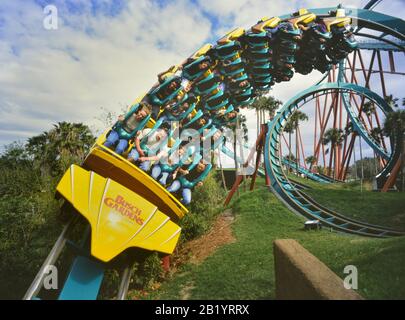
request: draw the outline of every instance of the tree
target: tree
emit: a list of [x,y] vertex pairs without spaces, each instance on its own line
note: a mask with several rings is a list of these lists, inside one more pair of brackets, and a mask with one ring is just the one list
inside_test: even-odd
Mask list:
[[312,156],[308,156],[305,160],[305,162],[309,165],[309,169],[310,171],[312,170],[312,166],[317,162],[317,160],[315,156],[311,155]]
[[77,123],[59,122],[50,130],[41,134],[28,139],[27,147],[27,151],[32,157],[36,165],[41,168],[41,173],[44,174],[47,172],[56,175],[63,173],[71,163],[83,161],[85,156],[94,142],[95,138],[88,127],[81,123]]
[[299,161],[298,152],[299,143],[298,140],[298,131],[299,123],[303,121],[307,121],[308,120],[308,116],[304,113],[298,110],[291,115],[286,124],[284,128],[285,132],[289,133],[289,145],[290,159],[291,157],[291,134],[295,132],[296,141],[295,145],[296,151],[295,159],[296,157],[296,171],[298,172]]
[[345,127],[343,132],[346,137],[353,133],[355,133],[354,126],[352,122],[349,122]]
[[4,147],[4,151],[1,155],[0,160],[0,165],[6,168],[13,168],[17,167],[22,164],[26,165],[27,164],[31,163],[29,154],[28,154],[26,149],[24,145],[20,142],[14,142]]
[[405,155],[404,157],[405,144],[404,146],[405,141],[404,137],[405,133],[405,110],[397,110],[397,111],[389,113],[386,118],[384,124],[384,128],[383,130],[385,134],[391,138],[391,141],[396,142],[398,148],[400,148],[401,156],[401,181],[402,179],[401,186],[401,190],[404,190],[405,184],[404,171]]
[[283,104],[282,101],[278,100],[271,96],[262,96],[258,98],[250,105],[250,109],[252,109],[256,110],[257,120],[257,132],[259,135],[260,126],[265,120],[265,113],[267,112],[270,120],[272,120],[277,109]]
[[[291,171],[290,161],[291,162],[293,157],[291,149],[291,136],[294,131],[293,122],[289,119],[284,127],[284,132],[288,133],[288,141],[289,139],[288,146],[289,151],[288,158],[289,162],[288,163],[288,167]],[[295,156],[294,159],[295,161]]]
[[[370,136],[379,144],[381,144],[382,141],[381,136],[383,132],[383,131],[381,128],[377,127],[373,128],[372,129],[370,132]],[[378,172],[378,162],[376,153],[374,151],[375,174],[379,173]]]
[[270,120],[273,120],[275,113],[280,107],[281,105],[282,107],[283,102],[271,96],[268,96],[267,99],[267,103],[265,106],[265,111],[267,111]]
[[[332,166],[332,159],[334,158],[335,169],[337,167],[336,152],[336,147],[340,145],[343,142],[344,138],[343,130],[335,128],[329,128],[324,134],[322,142],[325,146],[326,145],[330,143],[331,145],[330,149],[331,149],[330,159],[328,171],[328,175],[330,175],[330,171]],[[334,179],[336,176],[336,170],[334,170],[333,175]]]
[[370,101],[369,101],[363,104],[363,106],[362,111],[368,116],[370,116],[375,113],[376,109],[375,104]]
[[387,96],[386,95],[384,99],[389,106],[393,108],[397,108],[398,107],[398,103],[399,99],[398,98],[394,98],[392,94],[391,94]]
[[364,159],[358,160],[354,162],[350,169],[352,175],[356,177],[359,176],[365,179],[371,179],[375,177],[374,166],[374,159],[369,157],[365,157]]

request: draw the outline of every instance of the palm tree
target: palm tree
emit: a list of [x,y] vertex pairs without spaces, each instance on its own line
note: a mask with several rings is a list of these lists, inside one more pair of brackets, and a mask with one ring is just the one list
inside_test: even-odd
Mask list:
[[389,113],[386,118],[384,124],[384,133],[391,138],[391,141],[399,140],[397,144],[400,149],[401,153],[401,174],[402,178],[401,189],[404,190],[404,167],[405,159],[404,155],[405,145],[405,141],[404,137],[405,133],[405,110],[397,110],[397,111]]
[[39,135],[28,139],[27,148],[33,156],[34,160],[40,167],[42,173],[49,172],[58,174],[63,173],[70,164],[74,162],[79,162],[83,161],[85,156],[94,142],[95,138],[88,127],[81,123],[58,122],[52,129]]
[[294,112],[288,120],[286,126],[284,127],[284,131],[289,133],[289,138],[290,156],[291,154],[291,134],[295,132],[296,141],[295,145],[296,151],[296,157],[295,155],[296,161],[296,170],[298,174],[299,161],[298,152],[299,143],[298,140],[298,131],[299,123],[302,121],[306,121],[308,120],[308,116],[304,113],[298,110]]
[[250,105],[250,109],[252,109],[256,110],[257,122],[257,132],[259,135],[260,126],[264,121],[265,123],[265,115],[267,111],[270,121],[274,118],[275,111],[282,105],[282,101],[278,100],[271,96],[262,96],[258,98]]
[[344,129],[344,136],[346,137],[353,133],[355,133],[354,126],[352,122],[349,122]]
[[365,103],[364,102],[362,110],[367,116],[371,116],[374,112],[375,114],[376,109],[375,104],[370,101],[369,101]]
[[256,117],[257,123],[256,121],[257,127],[257,135],[259,135],[260,126],[261,122],[261,111],[264,107],[267,101],[266,97],[262,96],[260,97],[255,99],[255,100],[249,107],[250,109],[254,109],[256,112]]
[[312,156],[308,156],[305,160],[305,162],[309,165],[309,169],[310,171],[312,170],[312,166],[317,162],[317,160],[315,156],[311,155]]
[[336,155],[337,157],[336,151],[336,147],[340,145],[343,141],[344,139],[343,130],[335,128],[329,128],[324,134],[322,144],[326,145],[330,143],[331,145],[331,150],[329,166],[328,171],[328,175],[330,175],[330,171],[332,166],[332,159],[334,158],[335,169],[333,173],[333,177],[336,178],[336,168],[337,162]]
[[283,102],[271,96],[268,96],[267,98],[267,102],[265,106],[265,111],[267,111],[269,116],[269,120],[273,120],[276,111],[281,105],[282,107]]
[[395,108],[399,107],[398,106],[398,102],[399,100],[398,98],[394,98],[392,94],[391,94],[387,96],[386,95],[384,99],[390,107]]
[[[370,131],[370,135],[377,143],[381,144],[382,138],[381,140],[381,135],[383,131],[381,128],[375,127]],[[375,170],[376,175],[378,172],[378,165],[377,156],[375,152],[374,151],[374,156]]]
[[291,148],[291,136],[293,132],[294,134],[294,128],[293,123],[294,122],[290,121],[291,117],[287,122],[285,126],[284,127],[284,132],[288,133],[288,141],[289,139],[288,145],[289,143],[288,148],[289,149],[288,160],[289,160],[288,165],[289,171],[291,171],[291,167],[290,165],[292,157],[293,159]]

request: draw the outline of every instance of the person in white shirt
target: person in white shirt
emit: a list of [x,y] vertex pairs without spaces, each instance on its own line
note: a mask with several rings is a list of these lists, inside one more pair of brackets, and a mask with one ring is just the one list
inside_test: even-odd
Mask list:
[[132,162],[141,162],[139,166],[143,171],[148,171],[150,167],[150,161],[146,161],[144,158],[147,156],[148,152],[156,152],[159,148],[164,150],[165,146],[160,146],[166,139],[168,135],[168,126],[163,126],[151,134],[152,129],[147,128],[139,132],[135,138],[135,145],[132,149],[128,155],[127,159]]

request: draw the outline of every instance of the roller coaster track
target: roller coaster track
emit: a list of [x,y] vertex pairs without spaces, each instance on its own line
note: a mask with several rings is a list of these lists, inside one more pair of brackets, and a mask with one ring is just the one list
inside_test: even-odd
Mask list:
[[[298,172],[304,175],[308,178],[314,181],[322,183],[325,183],[338,182],[327,176],[311,172],[311,171],[299,165],[298,168]],[[234,152],[225,146],[222,146],[220,151],[231,159],[235,161],[240,165],[244,165],[244,161],[238,156],[235,157]],[[296,168],[297,164],[294,162],[290,162],[286,159],[284,159],[283,162],[284,164],[293,168]],[[263,177],[265,176],[265,172],[263,168],[259,167],[258,170],[258,174]],[[244,146],[244,150],[250,151],[250,148],[248,146]],[[294,181],[293,184],[295,185],[299,185],[298,181]]]
[[334,180],[334,179],[327,176],[311,172],[311,171],[305,168],[300,165],[298,165],[294,162],[284,158],[282,161],[284,165],[285,165],[291,168],[296,169],[298,168],[298,173],[305,175],[305,176],[314,181],[321,183],[327,183],[338,182]]
[[[381,32],[380,36],[378,38],[382,41],[384,41],[391,36],[396,38],[400,41],[405,41],[405,21],[401,19],[371,10],[365,9],[349,8],[345,8],[346,12],[346,16],[350,17],[352,20],[354,25],[357,25],[357,31],[355,31],[355,34],[359,34],[361,29],[369,29]],[[332,7],[330,8],[321,8],[309,9],[309,11],[315,13],[318,17],[326,16],[332,11],[337,9]],[[368,33],[364,36],[370,36]]]
[[[271,190],[289,207],[295,212],[310,219],[318,219],[326,226],[330,227],[338,231],[366,236],[376,237],[405,236],[404,232],[380,226],[373,225],[347,218],[343,215],[335,212],[322,206],[309,197],[298,190],[290,183],[284,172],[282,167],[283,161],[279,152],[280,136],[289,116],[300,107],[299,103],[308,101],[313,98],[315,94],[329,90],[338,90],[345,93],[357,93],[365,96],[381,108],[386,108],[387,106],[384,100],[376,94],[368,89],[351,83],[337,82],[339,83],[326,83],[311,87],[292,98],[278,111],[274,119],[268,123],[268,133],[266,137],[265,150],[265,165],[271,181]],[[358,130],[363,130],[362,126],[357,126]],[[363,135],[367,136],[366,131]]]
[[[139,247],[149,250],[155,250],[167,254],[173,251],[181,229],[176,223],[188,211],[184,206],[153,179],[122,157],[103,145],[106,137],[100,137],[82,167],[72,166],[61,180],[59,192],[74,208],[89,220],[93,220],[95,232],[87,233],[85,240],[91,235],[91,253],[82,247],[76,249],[77,253],[71,270],[59,295],[59,299],[97,299],[107,262],[119,254],[127,247]],[[266,171],[271,180],[271,188],[282,201],[295,212],[310,218],[322,220],[323,224],[339,231],[374,237],[383,237],[405,235],[395,230],[355,221],[324,207],[299,191],[301,186],[288,180],[283,170],[279,152],[279,139],[284,124],[293,111],[298,108],[298,103],[313,98],[313,93],[328,90],[339,90],[345,93],[355,92],[366,96],[384,109],[384,103],[379,96],[364,88],[354,85],[340,82],[331,84],[318,84],[291,99],[277,114],[273,121],[268,124],[265,147],[265,161]],[[250,51],[249,66],[241,61],[241,55],[245,53],[242,48],[235,49],[235,39],[245,34],[244,30],[235,30],[236,34],[232,33],[225,36],[225,42],[218,41],[218,47],[215,47],[216,60],[226,66],[244,69],[239,71],[231,70],[227,75],[237,82],[252,76],[255,83],[255,96],[261,95],[271,87],[272,79],[268,74],[272,69],[272,64],[281,63],[284,69],[293,62],[285,60],[283,55],[295,58],[297,47],[291,35],[300,28],[291,31],[287,26],[279,32],[287,34],[286,38],[277,39],[280,53],[274,61],[270,61],[269,47],[254,42],[268,33],[262,28],[298,17],[289,15],[263,21],[256,25],[248,46]],[[143,208],[147,208],[144,221],[139,226],[128,228],[129,238],[123,239],[125,246],[99,245],[103,240],[119,239],[127,237],[120,233],[103,237],[99,227],[107,226],[109,222],[99,223],[105,202],[111,204],[114,198],[104,198],[110,190],[110,186],[132,199]],[[378,40],[376,47],[381,42],[381,51],[389,45],[402,50],[405,39],[405,24],[403,20],[369,10],[345,8],[346,15],[356,24],[355,34]],[[62,233],[23,299],[34,299],[41,289],[47,266],[56,262],[68,240],[69,223],[64,229]],[[215,94],[206,99],[204,107],[211,111],[227,106],[230,101],[241,108],[252,100],[245,100],[245,94],[240,94],[240,100],[231,95],[230,100],[224,99],[225,93],[214,87]],[[147,93],[152,102],[162,106],[177,96],[181,89],[162,100],[156,91],[164,85],[169,86],[170,82],[166,81],[155,90]],[[124,299],[127,293],[130,277],[130,265],[123,270],[118,299]],[[330,12],[337,13],[336,8],[310,9],[308,15],[315,14],[319,18],[338,18]],[[369,138],[365,130],[353,114],[353,121],[357,123],[357,130],[377,151],[379,146]],[[197,93],[209,90],[207,83],[216,81],[212,73],[201,81]],[[117,201],[114,205],[118,207],[123,200],[126,204],[120,207],[121,212],[127,212],[128,204],[120,194],[115,194]],[[396,155],[395,151],[381,174],[387,176]],[[344,49],[351,45],[348,33],[342,30],[345,40]],[[93,253],[93,242],[100,234],[97,255]],[[365,28],[380,32],[380,35],[359,33]],[[203,47],[202,53],[194,56],[195,62],[204,57]],[[293,73],[291,69],[283,77],[291,78]],[[186,79],[193,81],[201,76],[200,74]],[[137,219],[138,210],[134,215],[132,211],[127,214]],[[108,212],[112,210],[106,209],[104,219],[109,220]],[[99,210],[89,210],[96,202]],[[152,192],[154,198],[147,198]],[[117,217],[111,217],[117,224]],[[246,90],[247,96],[253,91]],[[329,43],[330,49],[336,45]],[[236,55],[229,53],[236,50]],[[97,188],[92,187],[97,182]],[[398,40],[393,41],[390,36]],[[89,188],[83,188],[87,184]]]
[[[355,112],[350,102],[350,96],[346,90],[342,90],[343,103],[345,108],[353,125],[354,129],[367,143],[376,153],[386,160],[390,159],[390,155],[386,151],[379,142],[374,139],[369,133]],[[392,109],[385,100],[375,95],[372,101],[376,103],[383,112],[385,116],[389,113],[393,111]],[[344,81],[344,73],[345,63],[343,60],[339,65],[339,73],[338,77],[340,83]],[[363,94],[364,92],[357,91]]]
[[[319,219],[325,225],[342,232],[375,237],[403,236],[404,232],[385,227],[372,225],[347,218],[343,215],[326,208],[295,188],[288,180],[282,168],[283,161],[279,152],[279,141],[283,126],[291,114],[298,108],[298,104],[312,98],[314,93],[320,92],[330,89],[336,89],[342,93],[344,105],[356,132],[369,144],[376,153],[389,161],[377,178],[378,185],[387,178],[397,162],[400,155],[400,150],[393,140],[393,152],[389,156],[378,142],[374,140],[355,113],[350,103],[349,93],[355,93],[365,96],[372,101],[386,114],[392,110],[385,100],[366,88],[343,82],[344,63],[341,62],[339,68],[339,83],[318,84],[304,91],[288,101],[278,113],[272,122],[268,123],[268,133],[266,137],[265,152],[265,165],[271,181],[271,189],[287,206],[297,213],[311,219]],[[405,21],[379,13],[363,9],[347,9],[347,13],[357,25],[357,34],[365,36],[358,31],[366,28],[381,32],[380,36],[371,35],[370,38],[375,38],[385,43],[380,45],[382,50],[386,49],[387,44],[392,45],[404,51],[403,42],[405,38]],[[318,15],[327,14],[332,8],[311,10]],[[387,40],[388,36],[394,37],[400,41]],[[375,43],[373,48],[379,48],[379,44]]]

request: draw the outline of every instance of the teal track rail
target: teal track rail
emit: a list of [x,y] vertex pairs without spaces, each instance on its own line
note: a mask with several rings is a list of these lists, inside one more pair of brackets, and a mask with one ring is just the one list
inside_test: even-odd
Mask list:
[[[330,183],[335,182],[332,178],[314,173],[307,169],[302,167],[303,166],[298,165],[298,173],[305,175],[308,178],[314,181],[327,184]],[[297,169],[297,166],[295,162],[290,161],[286,159],[283,159],[282,161],[284,165],[288,166],[294,169]]]
[[[342,98],[344,106],[353,125],[354,129],[366,142],[377,154],[386,160],[390,160],[390,156],[380,143],[373,138],[369,133],[362,122],[359,118],[359,114],[356,114],[355,111],[350,102],[350,96],[348,91],[344,90],[342,92]],[[389,113],[393,111],[392,109],[384,99],[376,95],[375,94],[372,100],[377,104],[377,106],[381,109],[385,116]],[[338,74],[339,81],[343,82],[344,78],[344,73],[345,63],[341,62],[339,65],[339,76]],[[360,94],[364,94],[367,90],[361,90]],[[370,97],[369,93],[366,97]]]
[[[310,187],[292,179],[290,179],[290,183],[299,190],[310,189],[312,189]],[[234,160],[235,160],[234,153],[228,148],[224,146],[221,149],[222,153]],[[260,177],[265,177],[265,172],[264,168],[260,167],[259,167],[257,172]],[[325,181],[327,181],[327,183],[333,182],[333,179],[332,179],[328,177],[324,176]],[[240,158],[241,157],[236,157],[236,160],[238,164],[243,164],[243,163]],[[312,174],[315,179],[323,178],[322,177],[316,174]],[[249,150],[249,147],[245,146],[243,147],[247,150]],[[318,181],[320,180],[315,180],[313,179],[314,181]],[[312,178],[308,176],[308,178],[310,178],[311,179]]]
[[76,257],[71,270],[66,280],[63,288],[59,296],[59,300],[93,300],[97,299],[104,275],[105,267],[106,265],[89,257],[79,256]]
[[288,118],[293,112],[299,108],[299,101],[310,99],[315,94],[327,90],[339,90],[348,93],[355,93],[360,94],[375,102],[379,106],[383,106],[385,101],[375,93],[366,88],[353,84],[340,82],[338,83],[327,83],[314,86],[297,95],[289,100],[276,115],[272,122],[268,122],[268,132],[266,136],[265,149],[265,164],[267,172],[270,178],[272,191],[289,207],[295,212],[307,218],[320,220],[324,225],[342,232],[374,237],[383,237],[400,236],[405,235],[405,232],[385,227],[372,225],[344,217],[343,215],[328,209],[320,205],[312,199],[299,191],[287,178],[283,170],[283,161],[279,152],[280,137],[284,126]]
[[[353,24],[357,25],[359,29],[365,28],[370,29],[381,32],[385,35],[389,35],[393,36],[397,38],[401,41],[405,41],[405,21],[402,19],[381,13],[374,11],[365,9],[349,8],[345,8],[346,16],[351,17],[353,22]],[[330,15],[328,13],[337,9],[334,7],[329,7],[323,8],[308,9],[315,14],[320,17]],[[289,16],[283,16],[279,18],[286,18]]]
[[[311,172],[310,170],[306,169],[301,166],[298,166],[298,172],[305,175],[308,178],[314,181],[322,183],[328,183],[339,182],[335,180],[334,179],[327,176]],[[234,160],[239,164],[243,164],[244,163],[240,157],[238,156],[235,157],[234,152],[224,145],[222,145],[221,148],[221,152],[230,158]],[[286,159],[283,160],[283,161],[285,165],[289,165],[293,168],[296,168],[296,163],[290,162]],[[258,171],[259,176],[264,177],[265,175],[265,170],[259,166]],[[246,151],[250,152],[251,148],[245,145],[244,147]],[[297,182],[293,182],[294,185],[299,185],[299,183]]]
[[270,177],[271,185],[271,189],[292,211],[309,219],[320,220],[324,226],[328,226],[338,231],[342,232],[374,237],[381,237],[404,236],[405,232],[385,227],[372,225],[344,217],[345,216],[322,206],[304,194],[290,181],[286,178],[282,168],[282,164],[276,150],[272,145],[275,146],[275,135],[271,131],[266,135],[265,156],[265,163],[267,171]]

